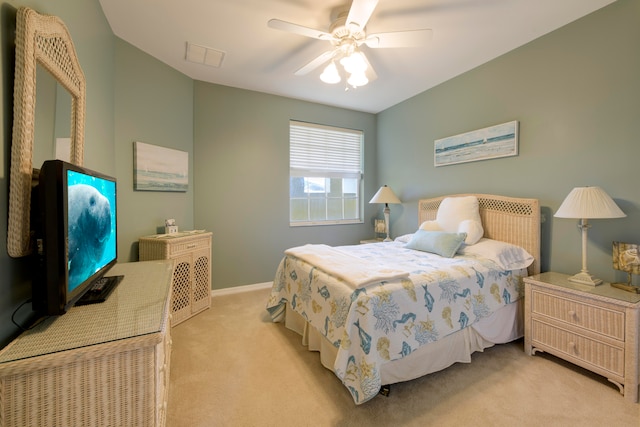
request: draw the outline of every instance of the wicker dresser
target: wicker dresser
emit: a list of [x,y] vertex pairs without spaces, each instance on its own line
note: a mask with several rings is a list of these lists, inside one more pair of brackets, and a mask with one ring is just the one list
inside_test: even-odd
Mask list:
[[173,276],[171,309],[172,315],[171,325],[174,326],[211,306],[211,245],[212,233],[203,231],[187,231],[173,234],[160,234],[143,237],[139,239],[139,257],[140,261],[164,259],[175,259],[175,268]]
[[161,426],[165,425],[170,361],[170,329],[168,325],[168,311],[172,265],[172,261],[156,261],[145,263],[117,264],[108,275],[124,275],[124,278],[104,303],[74,307],[64,315],[51,317],[21,335],[0,352],[0,426]]
[[537,351],[544,351],[571,362],[605,377],[618,386],[625,398],[637,403],[640,369],[639,363],[640,295],[613,288],[607,283],[595,287],[573,283],[566,279],[570,276],[558,273],[548,272],[525,278],[525,352],[531,356]]

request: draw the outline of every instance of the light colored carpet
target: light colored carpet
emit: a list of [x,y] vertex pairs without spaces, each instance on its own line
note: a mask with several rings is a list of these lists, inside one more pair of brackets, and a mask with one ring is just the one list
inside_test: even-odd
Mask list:
[[265,309],[268,289],[215,297],[210,309],[172,328],[173,345],[167,423],[169,427],[196,426],[453,426],[640,426],[640,404],[631,404],[605,379],[545,354],[531,357],[524,354],[522,341],[497,346],[473,355],[472,364],[457,364],[443,371],[393,386],[389,397],[379,396],[361,405],[355,405],[346,389],[332,372],[322,367],[317,353],[309,352],[301,344],[300,336],[286,329],[283,324],[272,324]]

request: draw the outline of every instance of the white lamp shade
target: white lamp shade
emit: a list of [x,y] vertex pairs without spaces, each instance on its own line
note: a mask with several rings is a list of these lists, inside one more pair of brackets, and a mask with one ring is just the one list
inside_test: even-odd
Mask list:
[[394,204],[398,204],[402,203],[395,194],[390,187],[385,185],[380,188],[370,201],[369,203],[383,203],[387,204],[390,203]]
[[367,84],[368,83],[368,79],[365,74],[364,72],[359,72],[355,73],[352,73],[347,82],[352,86],[355,87],[363,86]]
[[627,216],[616,204],[606,192],[596,185],[591,187],[576,187],[570,192],[556,212],[554,216],[561,218],[595,219],[614,218],[619,218]]
[[341,58],[340,62],[347,72],[352,74],[361,72],[362,74],[366,70],[368,66],[362,55],[359,51],[354,51],[351,55]]
[[334,61],[331,62],[324,70],[320,77],[323,82],[330,84],[334,84],[340,82],[341,79]]

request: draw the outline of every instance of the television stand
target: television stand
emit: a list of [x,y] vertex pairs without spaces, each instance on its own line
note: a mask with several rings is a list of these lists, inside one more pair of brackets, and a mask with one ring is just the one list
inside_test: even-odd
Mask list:
[[171,330],[168,324],[173,261],[117,263],[108,273],[125,277],[104,303],[70,308],[65,315],[52,316],[25,332],[0,351],[0,427],[50,426],[125,426],[164,427],[170,374]]
[[75,306],[80,306],[104,302],[111,293],[124,277],[123,275],[118,275],[114,276],[104,276],[96,280],[75,304]]

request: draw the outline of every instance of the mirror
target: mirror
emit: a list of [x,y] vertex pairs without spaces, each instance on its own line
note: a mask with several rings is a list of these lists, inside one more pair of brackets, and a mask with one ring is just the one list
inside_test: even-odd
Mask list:
[[34,168],[39,168],[45,160],[58,159],[70,161],[70,144],[71,96],[55,79],[51,74],[38,63],[36,67],[36,88],[37,100],[35,108],[35,126],[32,162]]
[[[23,6],[17,11],[16,33],[16,48],[14,90],[14,117],[11,154],[7,248],[8,254],[13,257],[20,257],[28,255],[32,252],[30,218],[34,152],[40,153],[49,150],[35,139],[36,131],[36,121],[42,114],[36,115],[36,105],[41,101],[36,89],[37,75],[36,69],[40,67],[47,72],[64,91],[54,87],[46,98],[51,98],[53,93],[55,104],[48,104],[50,109],[56,104],[55,110],[48,113],[54,118],[52,123],[42,123],[42,133],[52,135],[48,129],[56,129],[58,118],[66,115],[58,112],[58,105],[65,96],[57,96],[65,91],[70,95],[69,144],[69,161],[82,166],[84,149],[85,79],[79,64],[71,37],[64,23],[58,17],[39,14],[32,9]],[[39,167],[44,160],[37,158],[35,164]],[[48,110],[43,98],[44,110]]]

